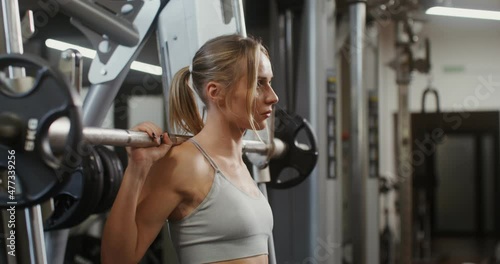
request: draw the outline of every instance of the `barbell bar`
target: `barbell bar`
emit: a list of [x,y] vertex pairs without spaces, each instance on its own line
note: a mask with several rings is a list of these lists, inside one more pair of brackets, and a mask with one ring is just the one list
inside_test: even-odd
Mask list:
[[[82,131],[83,135],[82,142],[92,145],[105,145],[121,147],[153,147],[157,145],[146,132],[121,129],[102,128],[94,127],[84,127]],[[279,158],[286,150],[286,144],[278,138],[274,138],[272,143],[266,143],[256,140],[243,140],[243,153],[255,153],[263,155],[268,155],[272,158]],[[65,118],[58,119],[50,126],[48,136],[51,149],[53,153],[60,153],[65,145],[66,138],[70,129],[70,124],[69,120]],[[188,140],[192,136],[173,134],[168,135],[174,146],[182,143]]]

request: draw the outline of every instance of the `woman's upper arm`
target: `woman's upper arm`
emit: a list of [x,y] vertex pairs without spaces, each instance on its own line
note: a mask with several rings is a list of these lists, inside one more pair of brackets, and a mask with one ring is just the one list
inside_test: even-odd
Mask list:
[[159,233],[166,221],[168,217],[179,204],[182,200],[181,192],[178,191],[180,182],[178,181],[179,166],[176,166],[177,162],[173,162],[174,157],[167,156],[152,167],[141,192],[137,208],[136,216],[136,220],[138,231],[138,239],[136,251],[139,255],[143,255]]

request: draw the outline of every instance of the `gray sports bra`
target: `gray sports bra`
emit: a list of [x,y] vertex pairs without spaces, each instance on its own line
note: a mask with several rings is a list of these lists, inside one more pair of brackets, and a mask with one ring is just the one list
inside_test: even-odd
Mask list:
[[197,264],[231,260],[260,255],[268,253],[268,240],[272,234],[273,222],[272,212],[269,203],[263,194],[259,192],[259,198],[253,198],[236,187],[224,176],[215,163],[195,140],[190,139],[213,167],[215,171],[214,179],[209,193],[194,211],[184,218],[178,221],[169,221],[172,241],[177,253],[180,263],[185,264],[193,263]]

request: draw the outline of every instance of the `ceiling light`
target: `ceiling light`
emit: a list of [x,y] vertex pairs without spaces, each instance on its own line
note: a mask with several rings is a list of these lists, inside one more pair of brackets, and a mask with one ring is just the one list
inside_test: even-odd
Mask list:
[[[63,51],[69,49],[75,49],[79,51],[83,57],[94,59],[96,55],[96,51],[91,49],[72,44],[52,39],[47,39],[45,42],[46,46],[53,49]],[[162,75],[162,68],[158,66],[141,62],[133,61],[130,67],[130,69],[150,74],[157,75]]]
[[437,7],[432,7],[427,10],[425,14],[434,15],[448,16],[457,17],[472,18],[481,19],[496,20],[500,20],[500,12],[496,11],[481,10],[473,9],[455,8],[449,7],[445,7],[435,6]]

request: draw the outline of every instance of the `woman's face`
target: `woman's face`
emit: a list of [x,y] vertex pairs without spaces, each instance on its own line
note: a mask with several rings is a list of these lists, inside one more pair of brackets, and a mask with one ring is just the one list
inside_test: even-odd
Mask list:
[[[254,125],[256,129],[261,130],[266,127],[266,120],[272,115],[272,106],[278,102],[278,98],[271,86],[271,82],[273,75],[271,64],[268,58],[261,52],[260,58],[260,62],[258,70],[258,75],[256,92],[255,97],[255,108],[253,109]],[[248,119],[247,108],[247,93],[248,89],[247,84],[247,76],[244,76],[238,83],[230,102],[231,103],[232,115],[230,112],[228,116],[241,128],[246,129],[252,129]]]

